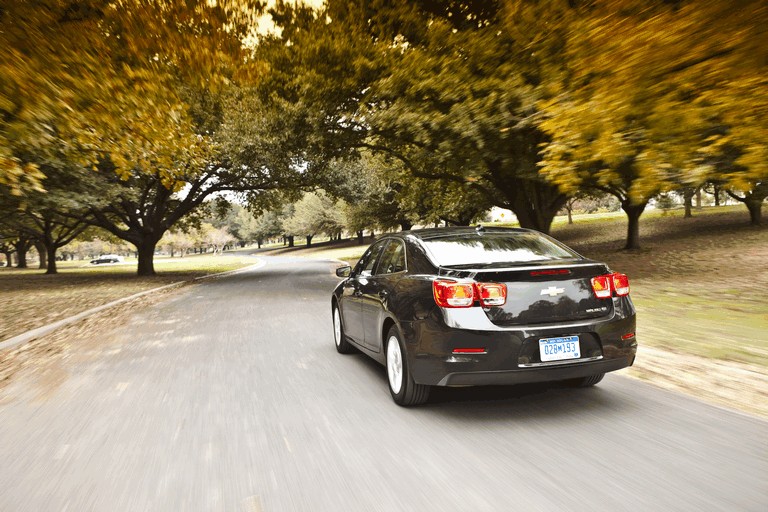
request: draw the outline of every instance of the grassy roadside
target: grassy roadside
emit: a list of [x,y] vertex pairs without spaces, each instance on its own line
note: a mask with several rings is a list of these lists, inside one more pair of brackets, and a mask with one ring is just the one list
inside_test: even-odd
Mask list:
[[87,310],[133,294],[177,282],[190,280],[194,278],[245,267],[257,262],[253,257],[232,255],[215,256],[209,255],[197,255],[183,258],[157,258],[154,265],[158,275],[151,277],[136,277],[136,260],[128,260],[125,264],[93,266],[81,261],[60,262],[58,275],[46,275],[39,269],[28,269],[0,268],[0,341]]
[[[552,232],[554,236],[588,257],[607,262],[614,269],[630,275],[633,299],[638,311],[637,331],[640,348],[635,366],[621,373],[651,382],[657,386],[689,394],[714,403],[741,410],[768,418],[768,295],[768,227],[756,228],[747,225],[747,215],[742,206],[696,210],[692,219],[684,219],[682,210],[648,212],[641,220],[641,250],[623,251],[626,221],[622,213],[616,213],[575,217],[571,226],[563,216],[554,220]],[[337,258],[354,264],[371,240],[366,238],[366,245],[361,247],[351,242],[290,251],[292,256],[328,259]]]
[[[623,251],[626,223],[622,212],[593,215],[577,215],[570,226],[565,217],[556,217],[552,231],[553,235],[588,257],[607,262],[616,270],[627,273],[631,277],[632,294],[639,313],[638,337],[642,343],[656,348],[708,358],[768,367],[768,295],[764,290],[768,289],[768,229],[748,226],[746,212],[742,205],[696,210],[693,218],[684,219],[682,210],[648,212],[641,220],[642,250]],[[317,259],[338,259],[354,264],[371,242],[368,236],[364,246],[351,241],[318,244],[312,247],[281,248],[271,249],[266,253]]]
[[[768,335],[768,267],[768,228],[748,227],[743,208],[725,207],[696,211],[693,219],[682,219],[682,211],[644,216],[641,222],[643,250],[622,252],[626,223],[622,216],[604,215],[598,218],[578,219],[571,225],[559,218],[553,226],[553,235],[588,257],[608,262],[615,270],[627,273],[631,277],[632,295],[638,311],[638,337],[641,347],[636,365],[624,373],[673,389],[768,418]],[[137,292],[194,277],[246,266],[255,262],[251,256],[223,255],[156,260],[157,278],[136,278],[134,265],[93,267],[79,263],[65,263],[59,276],[45,276],[38,270],[0,269],[0,333],[16,330],[2,339]],[[29,343],[0,361],[0,387],[24,366],[33,367],[75,340],[84,339],[101,328],[118,323],[133,309],[162,300],[162,292],[110,312],[109,316],[98,315],[50,334],[45,343]],[[317,244],[311,247],[271,248],[263,254],[322,259],[339,259],[354,263],[372,241],[367,237],[364,246],[352,241]]]

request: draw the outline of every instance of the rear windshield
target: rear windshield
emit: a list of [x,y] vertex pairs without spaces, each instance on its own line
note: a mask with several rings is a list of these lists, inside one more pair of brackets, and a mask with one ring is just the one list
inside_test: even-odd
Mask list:
[[488,233],[481,235],[458,235],[426,240],[422,241],[435,262],[439,266],[454,266],[478,264],[514,263],[524,263],[551,260],[580,258],[578,254],[552,240],[535,233],[527,233],[523,232],[514,234],[502,233]]

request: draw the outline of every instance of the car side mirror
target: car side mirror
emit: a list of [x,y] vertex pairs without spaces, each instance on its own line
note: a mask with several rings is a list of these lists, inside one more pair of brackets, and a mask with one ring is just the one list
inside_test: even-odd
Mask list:
[[337,268],[335,272],[338,277],[343,277],[345,278],[350,276],[351,274],[351,266],[347,265],[339,268]]

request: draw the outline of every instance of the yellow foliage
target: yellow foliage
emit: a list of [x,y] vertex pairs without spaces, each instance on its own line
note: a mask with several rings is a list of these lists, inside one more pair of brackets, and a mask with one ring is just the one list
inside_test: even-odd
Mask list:
[[[718,179],[733,187],[748,190],[758,181],[768,179],[766,147],[768,132],[768,4],[759,0],[746,0],[733,3],[684,1],[673,5],[642,0],[597,0],[585,8],[563,9],[562,2],[555,1],[558,24],[565,34],[566,68],[556,96],[539,104],[546,116],[541,125],[552,139],[543,148],[542,174],[568,191],[585,182],[608,188],[641,202],[663,189],[681,185],[697,185],[709,179]],[[733,163],[724,156],[729,150],[741,153]]]
[[22,154],[45,158],[46,151],[90,167],[104,154],[110,154],[122,178],[137,170],[157,171],[158,165],[169,178],[183,161],[187,168],[198,166],[211,154],[204,141],[199,141],[183,93],[183,88],[200,88],[215,91],[241,76],[253,76],[242,41],[263,9],[257,1],[221,0],[214,2],[190,2],[178,0],[42,0],[34,2],[7,2],[0,17],[0,133],[0,181],[20,193],[26,188],[38,186],[42,175],[20,161]]

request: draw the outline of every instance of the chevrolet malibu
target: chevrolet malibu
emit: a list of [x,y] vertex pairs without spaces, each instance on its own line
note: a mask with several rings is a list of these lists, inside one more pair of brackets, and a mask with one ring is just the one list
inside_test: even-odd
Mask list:
[[360,351],[386,367],[390,392],[396,404],[407,406],[426,402],[432,386],[501,385],[549,381],[566,381],[580,387],[594,386],[606,373],[633,365],[637,346],[635,335],[636,318],[627,276],[609,269],[607,265],[584,257],[550,237],[528,229],[478,228],[450,228],[415,230],[386,235],[369,247],[354,268],[347,266],[336,269],[337,276],[344,278],[334,290],[331,301],[336,350],[343,354]]

